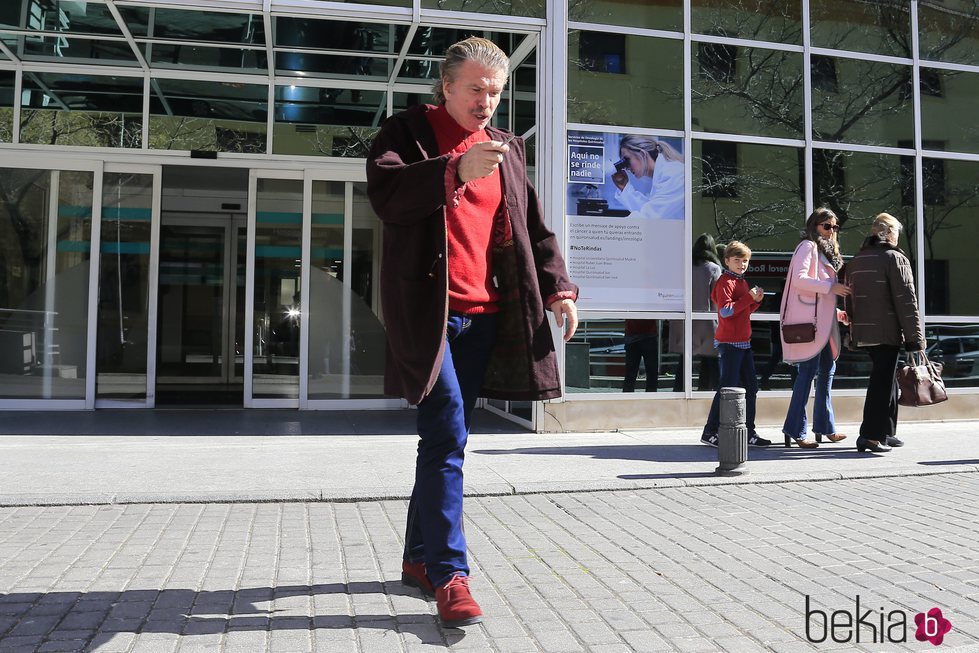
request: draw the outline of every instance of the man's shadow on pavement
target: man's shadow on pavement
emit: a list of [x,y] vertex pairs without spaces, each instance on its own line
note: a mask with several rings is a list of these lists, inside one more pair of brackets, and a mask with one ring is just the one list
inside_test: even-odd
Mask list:
[[[500,455],[515,455],[586,456],[594,459],[609,460],[613,459],[672,463],[698,463],[715,462],[719,459],[717,449],[696,443],[677,445],[640,444],[632,445],[594,445],[559,447],[533,447],[510,449],[486,449],[472,450],[471,454]],[[828,447],[817,449],[786,448],[779,442],[767,447],[750,447],[748,453],[748,463],[753,460],[830,459],[834,460],[877,457],[876,454],[860,453],[853,448]],[[639,475],[618,475],[622,479],[689,478],[714,477],[715,473],[697,471]],[[791,471],[788,462],[784,471]]]
[[4,641],[24,647],[29,637],[37,641],[28,645],[40,649],[45,642],[76,640],[84,650],[95,650],[111,641],[119,633],[161,633],[189,636],[215,634],[237,631],[384,629],[415,636],[419,645],[451,646],[465,638],[465,630],[441,627],[435,614],[427,610],[411,613],[392,610],[393,614],[275,615],[292,608],[274,607],[273,601],[293,598],[335,594],[405,596],[425,600],[420,591],[406,587],[397,580],[247,588],[236,590],[147,589],[119,591],[0,593],[0,650],[5,650]]

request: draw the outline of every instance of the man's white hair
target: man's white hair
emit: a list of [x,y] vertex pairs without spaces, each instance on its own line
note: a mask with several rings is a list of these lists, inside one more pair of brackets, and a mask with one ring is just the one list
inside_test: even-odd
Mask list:
[[875,218],[872,224],[872,233],[882,241],[886,240],[893,234],[896,238],[902,230],[902,226],[899,220],[892,215],[887,213],[880,213]]
[[508,77],[509,69],[509,58],[496,44],[487,39],[479,37],[469,37],[450,46],[446,52],[445,58],[440,64],[440,78],[433,83],[432,91],[436,105],[446,102],[443,89],[444,83],[454,81],[457,70],[467,61],[473,61],[500,73],[504,80]]

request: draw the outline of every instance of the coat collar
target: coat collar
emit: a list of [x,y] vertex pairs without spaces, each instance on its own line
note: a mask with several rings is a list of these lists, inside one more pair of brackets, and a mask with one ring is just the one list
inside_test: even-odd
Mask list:
[[871,249],[878,249],[886,251],[896,251],[906,256],[905,252],[899,247],[886,242],[887,241],[881,241],[877,236],[871,235],[865,239],[861,247],[861,251]]

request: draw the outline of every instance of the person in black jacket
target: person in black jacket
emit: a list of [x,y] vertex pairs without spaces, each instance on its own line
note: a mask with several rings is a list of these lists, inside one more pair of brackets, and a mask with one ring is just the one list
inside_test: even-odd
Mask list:
[[851,343],[869,353],[872,363],[857,446],[858,451],[885,452],[904,443],[896,437],[898,406],[897,364],[902,345],[907,352],[923,350],[924,344],[911,265],[906,255],[897,246],[902,224],[894,217],[882,212],[873,221],[870,236],[865,240],[861,249],[845,266],[845,283],[853,293],[844,300],[850,321]]

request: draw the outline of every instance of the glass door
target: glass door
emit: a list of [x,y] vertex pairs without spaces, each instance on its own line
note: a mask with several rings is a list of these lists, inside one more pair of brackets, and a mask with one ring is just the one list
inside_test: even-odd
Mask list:
[[300,333],[303,311],[300,293],[304,204],[304,183],[302,174],[289,171],[266,171],[252,170],[249,179],[249,200],[246,277],[245,320],[248,327],[245,331],[245,407],[299,407],[300,391]]
[[218,405],[241,406],[243,402],[244,262],[245,225],[242,220],[227,216],[177,216],[163,216],[160,237],[157,366],[159,404],[176,405]]
[[405,406],[405,402],[383,396],[385,338],[380,311],[379,282],[381,227],[367,200],[363,167],[338,166],[336,170],[307,170],[302,174],[280,171],[253,170],[250,175],[245,304],[245,406],[250,407],[297,407],[305,409],[389,408]]
[[94,320],[92,297],[96,288],[93,270],[98,258],[92,247],[98,240],[99,222],[92,217],[100,214],[102,171],[101,162],[64,161],[59,158],[19,154],[0,164],[0,408],[21,408],[43,399],[45,408],[90,408],[94,403],[94,332],[89,328]]
[[[301,378],[304,384],[302,407],[330,409],[357,408],[388,408],[405,406],[404,401],[385,398],[383,385],[386,345],[380,306],[379,271],[382,236],[381,225],[367,198],[364,180],[337,180],[336,176],[327,178],[321,171],[306,171],[307,212],[304,251],[303,295],[308,298],[303,342],[306,347]],[[356,174],[362,178],[363,167]]]
[[149,355],[155,350],[157,306],[156,302],[158,246],[160,215],[160,168],[156,166],[118,166],[107,164],[103,174],[101,220],[99,252],[96,351],[96,407],[152,407],[155,402],[155,358]]

